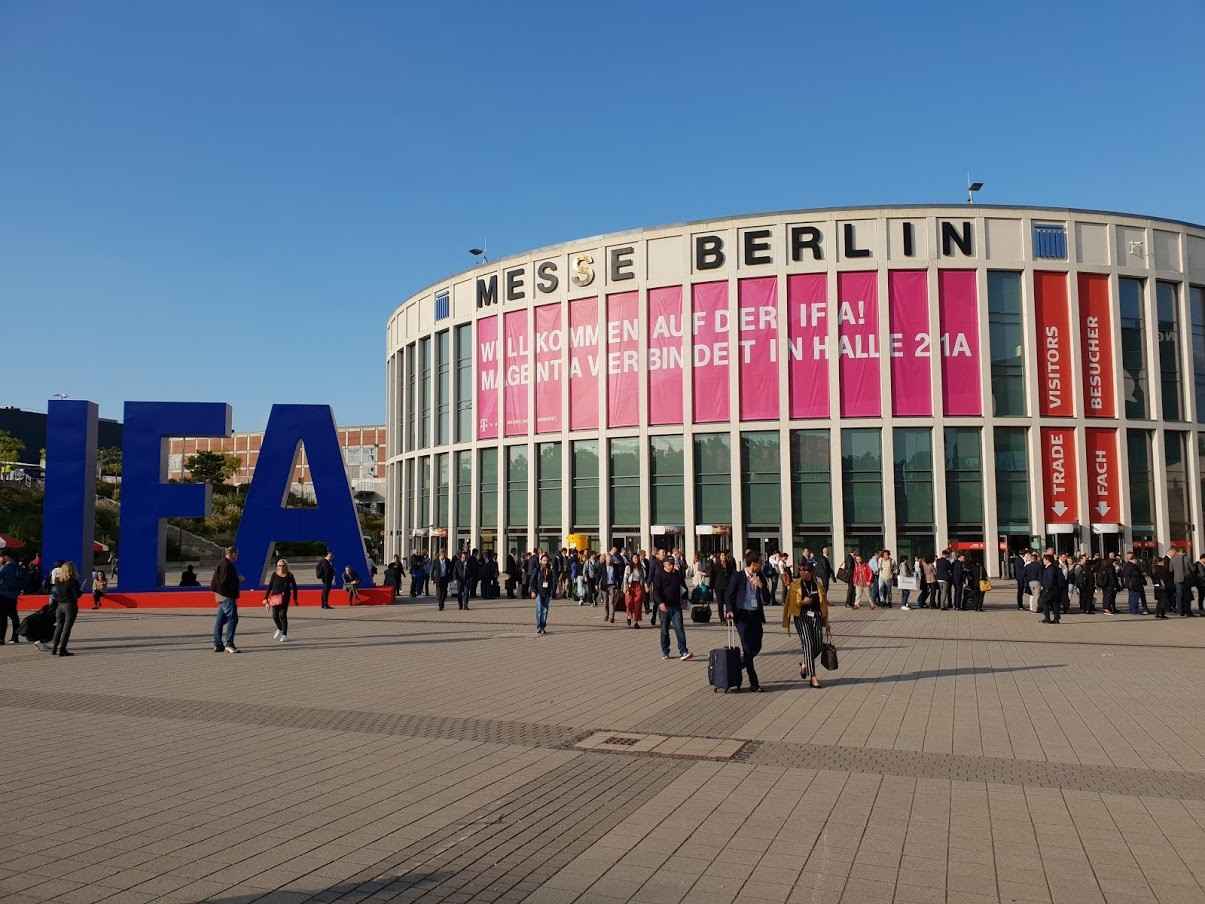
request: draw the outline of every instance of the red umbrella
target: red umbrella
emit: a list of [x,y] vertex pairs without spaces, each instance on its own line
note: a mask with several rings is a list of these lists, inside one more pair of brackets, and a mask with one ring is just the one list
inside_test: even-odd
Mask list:
[[25,544],[23,541],[0,533],[0,548],[19,549],[24,548]]

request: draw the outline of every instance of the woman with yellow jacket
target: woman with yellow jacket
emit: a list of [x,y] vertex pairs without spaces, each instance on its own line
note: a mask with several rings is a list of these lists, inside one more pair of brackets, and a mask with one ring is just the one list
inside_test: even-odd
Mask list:
[[800,678],[810,678],[811,687],[820,688],[821,684],[816,673],[816,660],[822,648],[823,640],[823,629],[828,626],[828,601],[823,585],[816,579],[813,566],[805,561],[800,564],[798,578],[790,584],[784,601],[783,614],[783,627],[789,633],[793,625],[799,636],[803,658],[800,664]]

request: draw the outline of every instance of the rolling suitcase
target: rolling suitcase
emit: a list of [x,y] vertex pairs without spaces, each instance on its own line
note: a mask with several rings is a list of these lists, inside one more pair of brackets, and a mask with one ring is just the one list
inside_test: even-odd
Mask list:
[[741,652],[734,625],[728,624],[727,646],[709,651],[708,666],[708,679],[714,693],[722,690],[726,693],[733,689],[740,689],[742,683]]
[[50,605],[45,605],[39,610],[26,617],[21,623],[18,630],[18,634],[30,642],[50,642],[53,638],[55,626],[55,615]]

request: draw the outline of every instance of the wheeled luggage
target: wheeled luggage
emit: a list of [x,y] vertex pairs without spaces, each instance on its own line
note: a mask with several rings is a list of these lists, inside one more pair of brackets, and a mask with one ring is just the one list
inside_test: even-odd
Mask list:
[[31,642],[50,642],[53,638],[55,626],[55,616],[51,606],[48,604],[26,617],[21,623],[18,630],[20,636]]
[[722,690],[726,693],[733,689],[740,689],[742,683],[741,650],[737,640],[735,628],[730,624],[728,625],[727,646],[709,651],[708,666],[708,679],[715,692]]

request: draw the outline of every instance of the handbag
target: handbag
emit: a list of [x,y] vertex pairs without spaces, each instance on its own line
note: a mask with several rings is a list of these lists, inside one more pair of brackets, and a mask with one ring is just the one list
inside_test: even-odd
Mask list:
[[849,570],[844,564],[838,568],[836,575],[836,580],[843,582],[848,582],[850,578]]
[[837,650],[832,643],[830,629],[826,629],[825,641],[821,649],[820,660],[822,665],[828,670],[833,671],[838,670],[838,655]]
[[278,607],[283,605],[284,599],[283,594],[273,594],[269,596],[267,601],[271,607]]
[[990,581],[986,578],[979,581],[978,587],[980,592],[986,593],[992,590],[992,585]]

